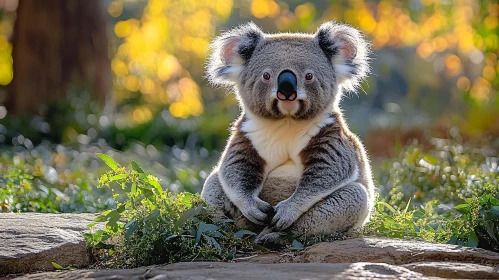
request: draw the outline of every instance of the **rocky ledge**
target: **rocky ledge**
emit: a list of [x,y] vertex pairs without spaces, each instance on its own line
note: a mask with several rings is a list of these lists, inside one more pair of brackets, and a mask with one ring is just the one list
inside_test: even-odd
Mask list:
[[88,265],[89,261],[81,233],[92,219],[93,215],[81,214],[0,214],[0,277],[20,279],[236,279],[373,279],[499,279],[499,253],[453,245],[435,244],[418,241],[376,238],[366,237],[333,242],[316,244],[299,253],[275,253],[255,256],[232,263],[184,263],[128,269],[99,270],[83,269],[68,271],[55,271],[26,274],[28,272],[52,270],[52,261],[61,265],[82,268]]
[[86,225],[92,222],[95,215],[89,214],[58,214],[24,213],[20,214],[10,213],[0,213],[0,275],[12,273],[21,273],[46,270],[53,270],[52,261],[64,266],[86,267],[89,263],[89,260],[82,232],[86,229]]

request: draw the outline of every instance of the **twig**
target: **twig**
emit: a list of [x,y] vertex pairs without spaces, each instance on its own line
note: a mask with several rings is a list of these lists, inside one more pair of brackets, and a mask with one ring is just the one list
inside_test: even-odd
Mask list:
[[259,255],[257,254],[254,255],[245,257],[234,258],[233,261],[244,260],[248,260],[257,256]]

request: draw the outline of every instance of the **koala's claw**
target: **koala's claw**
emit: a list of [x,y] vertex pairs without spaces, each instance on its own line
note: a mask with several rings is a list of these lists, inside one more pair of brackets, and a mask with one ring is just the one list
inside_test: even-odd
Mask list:
[[281,237],[282,233],[278,232],[274,232],[270,227],[266,227],[255,239],[254,241],[256,244],[265,245],[266,247],[277,248],[284,246],[286,244],[284,239]]
[[259,199],[255,199],[247,202],[249,203],[240,209],[241,211],[246,218],[247,218],[252,222],[256,224],[263,225],[268,224],[272,218],[274,214],[274,209],[271,205],[264,201]]
[[290,207],[286,201],[282,201],[276,205],[275,210],[275,214],[271,221],[270,225],[274,231],[282,231],[288,228],[289,227],[298,219],[299,215],[297,210]]
[[281,243],[281,236],[279,232],[272,232],[264,235],[260,235],[253,241],[257,244],[264,245],[271,247],[278,247],[282,246]]

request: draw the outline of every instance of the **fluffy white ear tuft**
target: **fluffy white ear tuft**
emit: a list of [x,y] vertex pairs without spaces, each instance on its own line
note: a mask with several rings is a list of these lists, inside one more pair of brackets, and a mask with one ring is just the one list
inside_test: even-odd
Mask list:
[[370,46],[358,30],[348,25],[331,22],[326,22],[319,27],[316,33],[315,38],[317,42],[328,58],[332,63],[339,82],[343,88],[353,91],[359,85],[362,80],[369,72],[369,60]]
[[219,85],[230,85],[235,83],[239,77],[241,72],[251,57],[258,43],[265,37],[264,33],[252,22],[235,28],[222,34],[215,39],[210,46],[212,53],[209,59],[206,70],[206,75],[211,83]]

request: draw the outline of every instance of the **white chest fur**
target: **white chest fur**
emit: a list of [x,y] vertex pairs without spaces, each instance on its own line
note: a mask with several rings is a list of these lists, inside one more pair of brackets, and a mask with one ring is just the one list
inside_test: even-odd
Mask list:
[[334,119],[328,114],[324,114],[312,120],[303,121],[299,121],[288,118],[277,120],[268,120],[249,115],[246,120],[242,125],[241,129],[250,140],[261,157],[265,160],[266,164],[265,176],[276,168],[285,164],[295,166],[294,175],[300,176],[303,168],[299,154],[308,143],[325,125],[333,123]]

